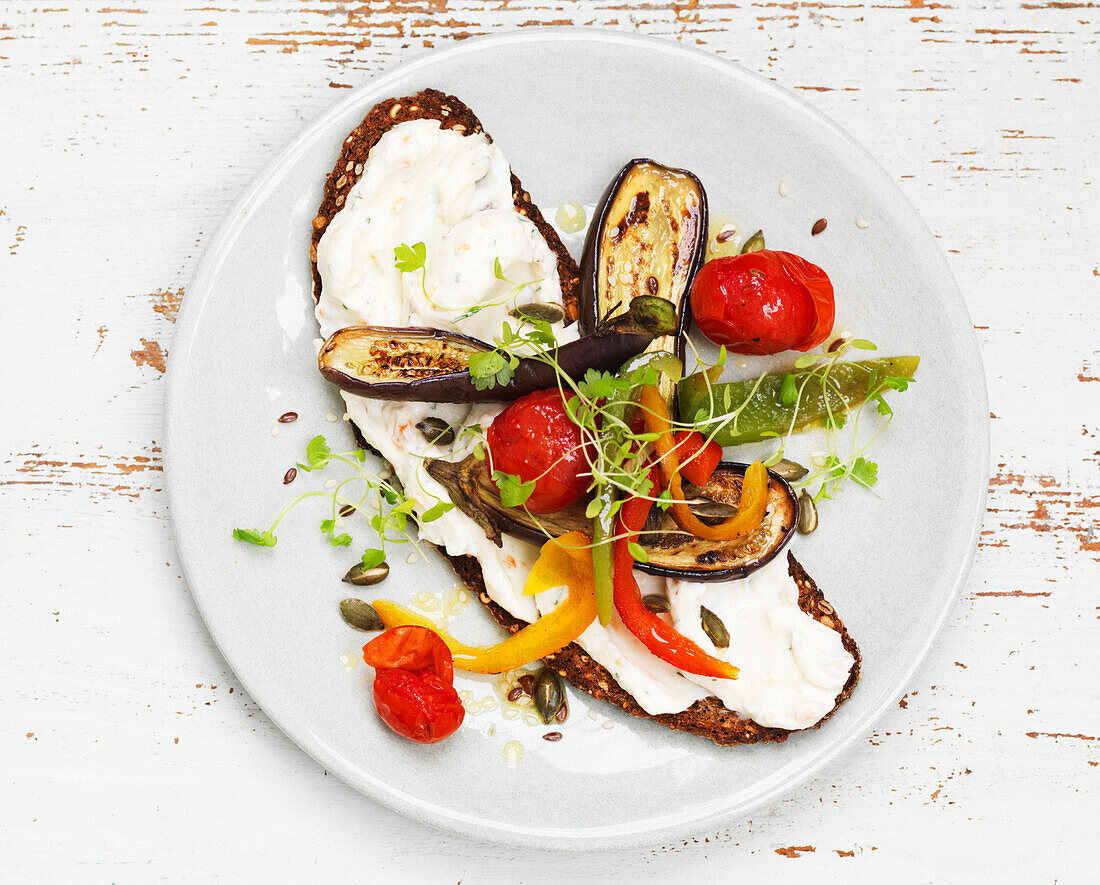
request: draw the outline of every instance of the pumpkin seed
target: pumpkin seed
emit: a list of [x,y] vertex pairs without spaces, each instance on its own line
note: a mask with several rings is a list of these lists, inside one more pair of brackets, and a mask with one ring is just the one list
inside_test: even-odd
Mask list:
[[535,679],[532,691],[534,705],[543,722],[547,724],[553,719],[565,703],[565,694],[561,679],[555,671],[549,668],[543,668]]
[[372,567],[367,568],[360,562],[351,568],[345,575],[342,580],[347,583],[353,584],[357,586],[367,586],[380,583],[388,576],[390,569],[386,561]]
[[345,598],[339,604],[341,615],[346,624],[355,629],[366,632],[383,630],[384,626],[381,616],[369,603],[357,598]]
[[812,498],[805,488],[799,494],[798,498],[799,508],[799,515],[797,527],[798,532],[802,534],[807,535],[815,531],[818,525],[818,520],[816,506]]
[[521,321],[526,319],[554,324],[562,321],[564,317],[564,309],[559,305],[554,303],[530,302],[512,309],[508,314],[514,318]]
[[455,434],[453,428],[444,420],[433,417],[426,417],[415,425],[428,443],[440,446],[445,446],[453,444],[455,440]]
[[670,605],[669,601],[665,596],[658,594],[650,594],[642,597],[642,602],[648,610],[655,613],[670,612]]
[[748,238],[742,246],[740,254],[747,254],[763,250],[765,247],[765,242],[762,230],[758,230]]
[[773,472],[789,482],[797,481],[808,474],[808,469],[794,461],[783,459],[770,468]]
[[700,606],[701,627],[716,648],[724,649],[729,647],[729,633],[721,619],[715,614],[704,606]]

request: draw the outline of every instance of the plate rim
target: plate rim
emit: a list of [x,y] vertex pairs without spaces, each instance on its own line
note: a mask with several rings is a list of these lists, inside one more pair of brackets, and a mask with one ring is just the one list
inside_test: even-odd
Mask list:
[[867,733],[905,691],[941,633],[947,617],[958,600],[974,562],[987,503],[990,454],[987,377],[967,306],[941,247],[935,250],[945,291],[971,327],[965,341],[978,370],[977,400],[980,460],[979,487],[972,518],[971,538],[930,632],[896,684],[862,714],[834,744],[748,802],[734,807],[695,806],[693,811],[598,828],[549,830],[481,818],[418,800],[369,776],[346,758],[327,749],[317,735],[263,700],[268,692],[242,679],[208,618],[203,596],[192,580],[186,541],[175,528],[180,478],[172,468],[177,408],[185,395],[180,367],[188,363],[201,316],[213,293],[210,283],[233,248],[232,232],[274,185],[280,169],[294,160],[313,134],[373,94],[372,103],[395,82],[439,61],[511,44],[535,42],[621,43],[681,55],[687,63],[708,65],[809,116],[841,139],[863,159],[867,172],[880,180],[933,244],[935,240],[924,218],[879,161],[845,129],[792,90],[717,54],[670,39],[616,29],[555,26],[536,30],[518,29],[476,38],[408,60],[397,60],[361,83],[309,120],[258,172],[223,217],[205,247],[189,283],[177,319],[168,358],[163,426],[164,466],[169,517],[183,575],[195,605],[217,649],[243,687],[272,722],[308,756],[368,798],[414,820],[467,836],[517,847],[570,851],[589,851],[647,846],[742,818],[775,801],[815,775]]

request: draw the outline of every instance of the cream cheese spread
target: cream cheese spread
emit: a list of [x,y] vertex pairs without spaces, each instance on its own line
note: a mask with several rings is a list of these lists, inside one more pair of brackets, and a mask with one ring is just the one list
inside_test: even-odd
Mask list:
[[[371,151],[361,176],[317,246],[322,292],[316,313],[324,337],[348,325],[426,326],[455,330],[493,343],[515,302],[560,301],[557,259],[531,221],[514,210],[508,160],[483,134],[465,135],[441,128],[434,120],[404,122],[385,133]],[[712,651],[742,668],[739,680],[717,680],[685,675],[652,654],[616,618],[605,628],[594,622],[578,641],[651,714],[682,711],[703,697],[717,694],[730,709],[771,727],[798,728],[813,724],[831,709],[853,662],[836,634],[800,611],[795,586],[778,560],[744,580],[727,584],[666,583],[676,628],[711,652],[712,645],[699,626],[699,604],[721,616],[731,635],[730,649]],[[446,447],[429,444],[415,426],[426,416],[487,428],[502,406],[381,402],[344,393],[347,412],[366,438],[390,464],[420,513],[449,495],[422,467],[425,456],[458,461],[470,454],[477,441],[467,436]],[[455,509],[421,527],[420,536],[456,555],[474,555],[480,562],[488,595],[514,616],[530,622],[558,605],[566,592],[554,587],[532,598],[522,593],[538,549],[506,535],[499,549],[470,518]],[[403,273],[395,267],[395,247],[425,243],[425,268]],[[644,593],[663,593],[666,581],[638,574]],[[575,327],[554,327],[559,343],[576,338]]]
[[[737,680],[690,677],[729,707],[763,725],[797,730],[811,726],[831,711],[855,661],[842,644],[840,634],[817,621],[799,608],[797,586],[788,573],[785,557],[779,556],[739,581],[724,583],[698,583],[669,580],[668,593],[675,628],[711,653],[737,666],[741,670]],[[700,606],[704,606],[720,618],[729,633],[729,648],[716,650],[701,627]]]

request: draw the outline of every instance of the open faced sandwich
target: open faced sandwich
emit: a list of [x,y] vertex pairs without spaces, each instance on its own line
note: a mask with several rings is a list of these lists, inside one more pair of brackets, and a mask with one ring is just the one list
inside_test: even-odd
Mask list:
[[[562,709],[560,676],[577,688],[628,712],[726,745],[785,740],[792,731],[820,726],[853,691],[860,674],[860,653],[837,613],[787,547],[796,530],[808,535],[817,524],[816,505],[847,479],[873,485],[866,458],[833,454],[814,469],[783,459],[783,440],[802,429],[831,432],[912,379],[916,357],[844,361],[850,347],[872,349],[868,342],[833,338],[833,291],[826,273],[793,253],[766,250],[761,232],[737,245],[732,229],[711,227],[704,185],[694,174],[647,159],[633,159],[620,169],[593,214],[579,268],[473,112],[454,96],[429,90],[379,103],[344,141],[313,225],[311,252],[322,377],[339,388],[361,443],[383,457],[391,473],[367,482],[375,507],[334,494],[334,516],[364,509],[381,540],[345,578],[365,586],[386,577],[385,543],[415,520],[420,540],[437,546],[469,589],[508,633],[494,646],[468,646],[432,618],[385,599],[344,601],[349,624],[383,631],[364,647],[364,659],[377,669],[373,696],[382,719],[400,734],[427,743],[447,737],[463,722],[453,670],[499,674],[544,660],[546,667],[527,689],[547,722]],[[772,354],[801,351],[788,370],[723,381],[727,353]],[[747,464],[724,459],[724,449],[771,438],[781,444],[773,456]],[[713,366],[695,356],[685,377],[692,314],[700,333],[722,347]],[[302,467],[313,470],[336,458],[319,436]],[[351,543],[333,521],[321,524],[334,544]],[[244,540],[274,544],[273,534],[237,531]]]

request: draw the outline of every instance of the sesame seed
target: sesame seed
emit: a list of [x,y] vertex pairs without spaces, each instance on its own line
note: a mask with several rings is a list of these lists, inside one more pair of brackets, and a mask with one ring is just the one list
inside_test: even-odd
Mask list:
[[856,224],[857,228],[864,229],[869,227],[869,222],[861,218],[856,220],[855,224]]
[[788,193],[788,187],[786,183],[781,181],[778,188],[779,195],[782,197],[786,197]]

